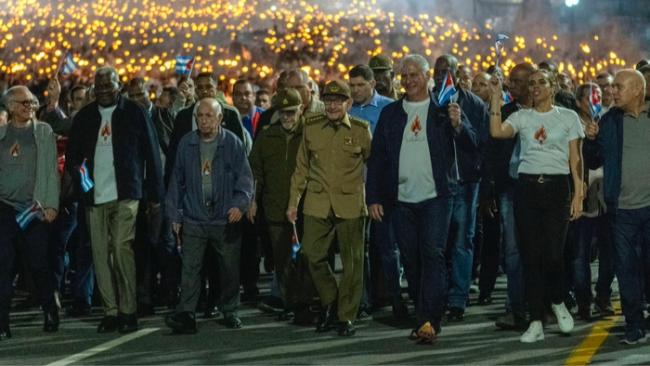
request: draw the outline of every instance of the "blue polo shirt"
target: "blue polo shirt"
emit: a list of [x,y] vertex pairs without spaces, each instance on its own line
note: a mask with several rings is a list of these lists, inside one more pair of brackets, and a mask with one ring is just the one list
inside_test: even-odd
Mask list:
[[255,111],[250,115],[242,116],[242,123],[253,139],[257,133],[257,129],[261,114],[265,111],[259,107],[255,107]]
[[369,122],[371,131],[374,133],[375,128],[378,121],[381,110],[387,105],[394,101],[393,99],[383,96],[379,94],[375,91],[373,91],[373,95],[371,99],[367,104],[363,105],[354,103],[349,111],[349,114],[355,117],[360,118]]

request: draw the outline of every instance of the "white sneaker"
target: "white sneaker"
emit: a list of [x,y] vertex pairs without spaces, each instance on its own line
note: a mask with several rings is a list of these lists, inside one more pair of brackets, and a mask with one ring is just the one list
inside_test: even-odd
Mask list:
[[525,333],[520,336],[520,342],[525,343],[533,343],[539,341],[544,340],[543,326],[541,321],[532,321],[529,326]]
[[572,316],[566,307],[564,303],[558,304],[551,304],[552,310],[557,320],[558,325],[561,332],[566,333],[570,333],[574,326],[574,322]]

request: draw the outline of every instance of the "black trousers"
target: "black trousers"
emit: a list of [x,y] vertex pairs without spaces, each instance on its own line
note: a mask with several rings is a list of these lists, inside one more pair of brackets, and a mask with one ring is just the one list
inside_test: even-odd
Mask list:
[[530,309],[531,320],[543,320],[546,304],[551,303],[558,304],[563,301],[565,293],[564,257],[565,253],[564,249],[569,219],[571,198],[570,179],[568,175],[556,175],[548,176],[520,174],[515,193],[515,215],[519,237],[520,252],[522,257],[525,282],[525,296]]

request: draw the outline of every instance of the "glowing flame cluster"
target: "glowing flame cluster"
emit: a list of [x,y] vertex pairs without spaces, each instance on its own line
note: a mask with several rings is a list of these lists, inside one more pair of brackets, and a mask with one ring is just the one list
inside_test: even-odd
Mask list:
[[[36,0],[0,0],[3,4],[0,14],[0,72],[20,81],[48,78],[54,73],[66,52],[70,51],[81,68],[76,77],[87,78],[99,67],[106,64],[115,66],[124,80],[137,75],[164,79],[173,75],[175,55],[194,55],[196,59],[195,70],[217,72],[223,82],[232,83],[239,77],[264,78],[272,75],[280,60],[293,61],[301,65],[317,80],[344,76],[354,64],[366,63],[370,56],[382,53],[389,55],[397,62],[408,53],[422,53],[430,58],[449,52],[476,71],[485,69],[495,63],[494,32],[489,24],[478,28],[436,15],[403,16],[381,10],[374,0],[351,0],[339,11],[327,11],[307,1],[291,0],[242,0],[236,1],[190,0],[187,5],[174,7],[167,2],[156,0],[97,0],[90,2],[75,0],[42,3]],[[533,40],[514,34],[506,43],[500,59],[505,75],[518,61],[538,62],[548,58],[558,62],[559,70],[569,74],[579,81],[590,79],[604,69],[625,67],[626,62],[613,51],[600,49],[598,35],[575,44],[562,42],[556,34],[541,34]]]

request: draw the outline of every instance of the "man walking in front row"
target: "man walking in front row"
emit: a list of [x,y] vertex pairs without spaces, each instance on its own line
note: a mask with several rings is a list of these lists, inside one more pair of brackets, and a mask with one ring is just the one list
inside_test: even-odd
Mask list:
[[243,142],[231,132],[220,127],[223,114],[220,102],[212,98],[204,98],[197,105],[195,115],[199,131],[184,136],[179,143],[166,201],[166,207],[174,233],[182,238],[181,243],[183,252],[181,286],[181,298],[175,314],[166,318],[166,323],[175,333],[196,333],[195,313],[200,291],[200,279],[199,274],[207,245],[211,245],[215,250],[220,279],[220,308],[224,315],[225,325],[229,328],[239,328],[243,325],[236,312],[239,301],[239,275],[241,228],[239,223],[251,201],[253,188],[251,172]]
[[80,167],[85,165],[94,184],[83,196],[87,213],[93,259],[98,286],[103,302],[105,313],[97,332],[105,333],[117,330],[124,334],[137,330],[136,279],[133,245],[135,233],[135,221],[140,201],[144,197],[146,182],[146,196],[150,204],[149,209],[157,209],[163,194],[162,170],[156,135],[151,122],[143,109],[134,102],[121,96],[118,74],[114,68],[102,67],[97,70],[95,77],[95,87],[96,101],[85,106],[75,115],[66,154],[66,169],[76,179],[77,187],[82,187]]
[[[352,322],[356,319],[362,290],[364,235],[364,218],[367,214],[363,179],[364,163],[370,155],[371,136],[368,123],[349,116],[347,112],[351,103],[351,93],[349,87],[341,81],[331,81],[325,87],[322,95],[326,113],[308,118],[305,122],[302,142],[298,152],[295,171],[292,177],[287,218],[294,223],[297,217],[297,208],[301,197],[306,188],[304,204],[304,227],[303,250],[308,260],[311,274],[323,307],[318,322],[316,332],[330,331],[338,318],[339,324],[338,335],[351,336],[356,332]],[[336,234],[340,246],[343,275],[339,287],[328,263],[328,252]]]

